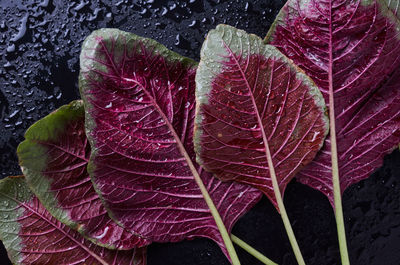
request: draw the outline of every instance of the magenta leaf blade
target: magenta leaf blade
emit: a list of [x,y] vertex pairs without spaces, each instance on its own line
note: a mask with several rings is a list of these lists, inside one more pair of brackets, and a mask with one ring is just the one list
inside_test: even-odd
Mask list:
[[302,167],[311,161],[322,145],[328,129],[328,123],[322,96],[313,82],[274,47],[264,44],[259,37],[225,25],[219,25],[216,29],[209,32],[201,51],[201,59],[196,76],[196,94],[198,105],[195,132],[195,144],[199,162],[206,169],[212,172],[223,181],[232,180],[259,188],[277,207],[277,203],[268,166],[266,145],[269,146],[278,184],[282,194],[287,184]]
[[[334,105],[341,193],[350,185],[368,177],[373,171],[382,165],[383,157],[394,149],[400,141],[400,71],[400,47],[398,1],[312,1],[306,2],[295,0],[289,0],[280,12],[265,41],[277,47],[309,75],[318,85],[327,103],[329,96],[329,69],[332,69],[332,83],[334,98]],[[333,190],[331,166],[331,149],[329,136],[322,149],[318,154],[315,160],[296,176],[301,182],[324,193],[333,205]]]
[[26,184],[23,175],[18,177],[9,177],[0,181],[0,213],[2,224],[0,227],[0,237],[8,252],[10,258],[14,264],[38,265],[45,264],[57,264],[68,265],[72,264],[133,265],[146,265],[145,248],[138,248],[134,250],[126,251],[111,250],[96,245],[85,239],[77,232],[61,223],[51,215],[34,195],[30,191]]
[[18,154],[22,170],[31,189],[51,214],[63,223],[78,231],[95,243],[109,248],[126,249],[143,246],[150,243],[146,240],[134,235],[115,223],[109,216],[93,186],[88,173],[86,169],[90,153],[90,147],[87,141],[84,128],[84,110],[82,101],[76,101],[64,106],[37,122],[28,129],[25,135],[25,139],[18,148]]
[[[193,129],[195,109],[195,75],[197,63],[172,52],[157,42],[114,29],[104,29],[95,32],[85,41],[81,55],[81,73],[80,84],[81,94],[86,106],[86,124],[89,140],[93,148],[88,168],[97,191],[103,199],[111,217],[127,229],[151,241],[162,242],[174,242],[201,236],[211,238],[219,244],[225,253],[225,248],[216,224],[188,165],[196,160],[193,145]],[[211,175],[195,165],[229,232],[235,221],[259,200],[260,194],[256,189],[235,183],[222,183]],[[188,154],[190,162],[184,157],[183,152]]]

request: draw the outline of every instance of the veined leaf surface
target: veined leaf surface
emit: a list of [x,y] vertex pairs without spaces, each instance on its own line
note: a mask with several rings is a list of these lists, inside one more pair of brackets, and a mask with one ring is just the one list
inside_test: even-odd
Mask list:
[[25,140],[18,146],[18,154],[22,170],[31,189],[51,214],[63,223],[80,232],[95,243],[109,248],[130,249],[148,244],[147,240],[134,235],[115,223],[109,216],[93,186],[86,169],[90,154],[90,148],[85,134],[84,123],[84,111],[82,101],[74,101],[68,105],[64,106],[37,122],[28,129],[25,135]]
[[219,25],[216,29],[209,32],[201,51],[201,59],[196,77],[196,94],[198,105],[198,112],[196,117],[195,144],[199,162],[206,169],[215,173],[217,177],[223,180],[233,180],[251,185],[263,191],[276,206],[276,201],[267,161],[267,148],[269,148],[279,187],[282,193],[288,183],[301,168],[312,160],[322,144],[327,133],[328,123],[322,96],[315,84],[289,60],[275,48],[264,44],[259,37],[225,25]]
[[1,221],[0,230],[0,236],[11,260],[15,264],[37,265],[48,264],[58,264],[62,265],[81,264],[124,265],[146,265],[145,249],[143,248],[127,251],[110,250],[96,245],[85,239],[77,232],[61,223],[50,214],[40,202],[31,192],[26,184],[23,176],[17,177],[10,177],[0,180],[0,217]]
[[[319,87],[327,103],[329,96],[329,86],[332,85],[334,96],[335,116],[340,182],[342,192],[349,186],[367,177],[382,164],[383,157],[394,149],[400,141],[400,45],[398,1],[316,1],[289,0],[280,12],[265,41],[277,47],[309,75]],[[333,190],[331,166],[331,149],[329,136],[323,148],[318,154],[315,160],[296,176],[300,181],[324,193],[333,205]]]
[[[85,102],[87,135],[93,149],[88,168],[96,189],[102,197],[111,217],[128,229],[151,241],[162,242],[173,242],[200,236],[213,239],[225,250],[223,242],[214,220],[189,167],[188,160],[195,161],[195,155],[193,145],[193,128],[195,109],[195,73],[197,64],[193,61],[175,54],[157,42],[114,29],[102,29],[91,34],[84,43],[81,55],[81,77],[80,81],[81,95]],[[261,194],[257,190],[247,186],[234,183],[222,183],[196,165],[198,171],[229,232],[235,221],[259,200]]]

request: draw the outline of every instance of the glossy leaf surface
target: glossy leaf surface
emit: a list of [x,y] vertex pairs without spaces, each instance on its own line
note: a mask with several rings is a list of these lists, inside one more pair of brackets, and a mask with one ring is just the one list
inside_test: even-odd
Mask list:
[[[139,37],[135,35],[112,29],[104,29],[95,32],[85,41],[81,55],[81,76],[80,83],[81,93],[87,108],[86,125],[89,139],[93,148],[88,168],[97,190],[101,195],[111,216],[125,227],[151,241],[170,242],[201,236],[213,239],[225,250],[219,231],[189,168],[187,157],[194,162],[195,158],[192,139],[195,108],[195,78],[196,63],[174,53],[152,40]],[[233,183],[222,183],[196,165],[195,165],[229,232],[236,220],[258,201],[261,193],[250,187]]]
[[[400,47],[398,1],[313,1],[289,0],[281,11],[266,38],[266,42],[274,45],[290,58],[312,78],[319,87],[327,103],[329,97],[328,92],[330,83],[333,87],[336,121],[336,128],[340,181],[342,193],[348,186],[367,177],[382,164],[384,155],[390,153],[400,141],[400,71]],[[328,137],[323,148],[314,161],[296,176],[300,181],[324,193],[333,205],[333,194],[331,166],[330,141]]]
[[196,77],[196,95],[199,109],[196,118],[195,142],[198,159],[205,169],[212,171],[221,180],[233,180],[251,185],[263,191],[276,206],[276,200],[268,167],[266,146],[269,147],[279,186],[282,193],[288,183],[302,166],[310,162],[322,145],[327,132],[327,120],[322,96],[312,81],[275,48],[264,44],[260,38],[229,26],[219,25],[216,29],[209,32],[201,51],[201,60]]
[[90,154],[90,148],[84,130],[84,110],[82,101],[74,101],[68,105],[64,106],[37,122],[28,129],[25,135],[25,139],[18,148],[18,154],[22,170],[31,189],[44,205],[57,219],[78,231],[96,243],[110,248],[129,249],[150,243],[144,239],[134,235],[115,223],[108,215],[98,195],[95,191],[86,169]]
[[10,258],[14,264],[38,265],[47,264],[53,264],[68,265],[73,264],[132,265],[146,265],[145,248],[127,251],[110,250],[96,245],[85,239],[77,232],[61,223],[50,214],[39,201],[30,191],[23,177],[9,177],[0,181],[0,217],[1,221],[0,232],[1,239],[8,252]]

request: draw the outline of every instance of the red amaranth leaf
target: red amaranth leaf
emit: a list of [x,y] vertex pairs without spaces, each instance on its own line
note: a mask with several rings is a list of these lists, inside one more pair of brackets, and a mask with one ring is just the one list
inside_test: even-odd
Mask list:
[[146,265],[145,248],[139,248],[134,250],[126,251],[110,250],[96,245],[85,239],[77,232],[61,223],[51,215],[34,195],[32,194],[24,180],[23,176],[17,177],[10,177],[0,180],[0,217],[1,221],[0,232],[0,237],[7,250],[9,257],[14,264],[38,265],[47,264],[58,264],[62,265],[79,264],[126,265]]
[[74,101],[68,105],[64,106],[40,120],[30,127],[25,134],[25,140],[18,147],[18,154],[22,170],[31,189],[52,215],[65,224],[78,231],[97,244],[110,248],[129,249],[150,244],[147,240],[134,235],[115,223],[108,215],[98,195],[95,191],[86,169],[90,154],[90,148],[84,130],[84,110],[82,101]]
[[[217,242],[226,254],[224,245],[216,224],[188,165],[188,160],[195,161],[195,156],[192,139],[195,108],[195,81],[196,63],[170,51],[157,42],[114,29],[104,29],[93,32],[84,43],[81,55],[81,74],[80,83],[81,93],[86,105],[86,122],[88,138],[93,149],[88,168],[95,186],[102,198],[111,216],[126,228],[152,241],[161,242],[173,242],[200,236],[210,238]],[[250,187],[233,183],[222,183],[195,164],[199,173],[229,232],[236,220],[258,201],[261,193]]]
[[267,148],[270,150],[278,184],[282,194],[287,184],[302,167],[311,161],[322,145],[327,132],[328,123],[322,96],[313,82],[273,46],[265,45],[259,37],[225,25],[219,25],[216,29],[209,32],[201,51],[201,59],[196,76],[196,94],[198,106],[198,112],[196,117],[195,144],[199,162],[206,169],[214,172],[217,177],[223,180],[233,180],[251,185],[261,190],[277,206],[276,200],[267,160]]
[[[397,9],[399,1],[311,1],[289,0],[280,12],[265,41],[277,47],[309,75],[319,87],[327,103],[329,96],[329,83],[333,86],[336,121],[336,131],[341,191],[343,192],[348,186],[368,177],[374,170],[382,165],[383,157],[394,149],[400,141],[400,37],[399,30],[400,26]],[[314,161],[298,174],[297,178],[303,183],[324,193],[333,205],[333,186],[332,182],[330,140],[328,136],[324,146]],[[332,69],[332,78],[330,83],[329,73]]]

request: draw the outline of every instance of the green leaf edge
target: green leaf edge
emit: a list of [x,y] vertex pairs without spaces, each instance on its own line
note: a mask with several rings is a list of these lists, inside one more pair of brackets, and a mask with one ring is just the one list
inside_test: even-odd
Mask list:
[[[33,197],[33,195],[27,186],[27,185],[23,176],[16,176],[12,177],[7,177],[0,180],[0,239],[3,243],[7,251],[7,255],[13,264],[21,264],[24,255],[21,252],[23,248],[22,241],[19,236],[21,226],[17,220],[25,211],[24,207],[21,207],[21,203],[28,203]],[[12,220],[7,223],[6,220]],[[13,190],[16,194],[12,194]]]
[[[246,37],[250,40],[257,42],[260,52],[270,56],[281,60],[287,64],[290,68],[296,72],[296,78],[300,80],[308,86],[309,88],[308,94],[313,97],[316,104],[320,108],[324,122],[324,140],[329,132],[329,119],[326,105],[322,94],[312,79],[290,59],[283,54],[278,49],[271,45],[265,44],[261,38],[253,34],[249,34],[243,30],[224,24],[220,24],[208,33],[201,49],[201,59],[196,74],[196,110],[194,132],[194,146],[196,154],[196,161],[207,170],[200,156],[201,152],[201,136],[203,132],[201,128],[202,118],[200,109],[203,104],[208,104],[208,95],[212,89],[210,82],[205,82],[202,80],[202,76],[206,76],[205,80],[209,80],[213,77],[205,61],[208,60],[206,53],[206,50],[211,38],[217,38],[223,41],[224,33],[229,32],[236,35],[244,42]],[[223,67],[220,62],[214,62],[213,67],[214,72],[218,71]],[[222,45],[217,45],[213,46],[223,50]],[[318,149],[322,148],[324,141],[322,141]],[[250,51],[250,54],[255,54],[254,52]]]
[[[152,39],[141,37],[133,33],[126,32],[115,28],[103,28],[94,31],[83,41],[80,58],[79,88],[85,111],[85,128],[87,137],[92,149],[87,169],[92,181],[95,190],[99,196],[110,218],[119,225],[125,228],[125,227],[114,215],[112,211],[102,195],[95,181],[94,172],[96,168],[94,158],[98,155],[95,146],[97,146],[96,140],[89,135],[96,127],[93,117],[91,115],[89,110],[94,109],[85,92],[89,89],[90,85],[83,75],[85,73],[89,73],[93,69],[97,69],[103,71],[107,70],[103,66],[89,58],[85,58],[88,54],[93,58],[97,58],[95,49],[100,45],[97,39],[100,38],[106,42],[114,39],[116,44],[122,41],[120,37],[125,38],[126,43],[136,43],[141,42],[147,47],[154,48],[153,53],[164,57],[169,63],[180,62],[185,67],[196,67],[198,63],[191,59],[180,55],[170,50],[160,43]],[[139,237],[146,238],[134,231],[127,229],[131,233]]]
[[25,134],[25,140],[18,145],[17,152],[20,166],[22,171],[25,176],[26,182],[28,186],[50,214],[62,223],[76,231],[95,244],[110,249],[116,249],[116,246],[102,243],[99,240],[88,235],[84,226],[71,219],[69,213],[60,206],[53,192],[49,192],[51,186],[52,180],[41,174],[46,167],[48,159],[47,153],[47,149],[37,141],[56,141],[59,135],[64,132],[66,126],[69,122],[84,118],[84,110],[82,100],[76,100],[59,108],[43,118],[39,120],[29,127]]
[[[28,186],[50,213],[61,222],[78,231],[78,224],[70,219],[68,213],[59,206],[53,193],[48,192],[50,189],[51,181],[39,173],[46,168],[48,159],[47,152],[47,148],[38,143],[38,141],[57,141],[58,135],[63,132],[65,127],[68,122],[83,116],[83,105],[81,101],[74,101],[69,104],[62,106],[43,118],[39,120],[29,127],[25,133],[25,140],[18,145],[17,152],[21,169],[26,179]],[[83,233],[82,228],[79,232]]]

